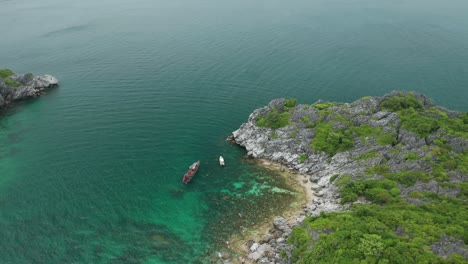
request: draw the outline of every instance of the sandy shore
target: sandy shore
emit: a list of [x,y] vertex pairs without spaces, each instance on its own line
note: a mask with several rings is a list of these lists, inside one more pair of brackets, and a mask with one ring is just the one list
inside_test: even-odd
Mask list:
[[288,186],[292,187],[297,195],[297,199],[289,206],[287,210],[279,214],[272,215],[263,222],[256,225],[248,229],[241,230],[242,235],[235,235],[226,242],[226,247],[231,253],[231,261],[233,264],[242,263],[253,263],[246,257],[249,252],[249,248],[247,247],[248,241],[252,240],[257,242],[267,235],[269,229],[273,227],[272,225],[273,221],[276,216],[281,216],[288,220],[289,224],[292,225],[296,224],[299,218],[304,215],[304,208],[308,205],[310,205],[315,197],[312,188],[312,183],[308,180],[309,176],[293,172],[283,165],[263,159],[259,159],[254,162],[262,167],[276,171],[284,178]]

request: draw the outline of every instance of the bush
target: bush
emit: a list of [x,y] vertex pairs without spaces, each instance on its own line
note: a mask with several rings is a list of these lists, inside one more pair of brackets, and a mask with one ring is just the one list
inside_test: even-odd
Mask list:
[[339,178],[339,174],[334,174],[336,175],[331,176],[329,182],[332,183],[337,179],[338,176]]
[[377,151],[373,150],[374,151],[370,151],[366,153],[364,153],[359,156],[353,159],[356,160],[365,160],[376,157],[378,153]]
[[295,107],[297,102],[295,98],[290,98],[292,99],[288,99],[284,100],[284,106],[285,110],[288,110],[294,107]]
[[376,138],[378,139],[375,141],[380,145],[384,146],[389,145],[394,145],[398,142],[397,139],[397,135],[393,133],[385,133]]
[[17,87],[21,86],[21,83],[19,83],[15,81],[14,81],[10,78],[6,77],[8,78],[4,78],[3,81],[8,85],[13,87]]
[[11,76],[15,74],[14,72],[8,69],[0,69],[0,78],[6,78]]
[[416,153],[411,152],[406,154],[405,153],[404,158],[406,160],[415,160],[419,159],[419,155]]
[[345,133],[341,130],[334,130],[331,124],[327,123],[320,123],[316,125],[315,133],[315,137],[310,145],[314,149],[318,151],[322,151],[332,156],[339,152],[348,150],[353,148],[354,144],[354,141],[352,137],[349,133]]
[[404,129],[411,131],[415,133],[421,137],[426,137],[433,132],[440,128],[440,124],[436,118],[424,116],[424,113],[418,112],[413,109],[408,109],[399,113],[402,124],[401,127]]
[[372,137],[382,133],[383,129],[380,127],[373,127],[369,125],[365,124],[364,124],[357,127],[353,127],[352,130],[356,136],[363,137]]
[[420,109],[424,108],[422,102],[417,99],[414,95],[414,94],[409,93],[406,95],[400,95],[389,98],[385,100],[380,104],[380,108],[392,112],[396,112],[405,109],[413,108],[414,109]]
[[312,107],[313,107],[319,110],[323,110],[335,105],[336,104],[332,103],[328,102],[329,103],[317,103],[312,105]]
[[291,114],[288,112],[284,112],[280,114],[279,115],[275,108],[271,112],[266,115],[266,117],[258,117],[256,123],[257,127],[268,127],[273,129],[277,129],[289,125],[289,121]]
[[305,161],[306,159],[307,161],[308,155],[306,154],[301,154],[299,158],[298,159],[299,164],[300,163],[304,163]]

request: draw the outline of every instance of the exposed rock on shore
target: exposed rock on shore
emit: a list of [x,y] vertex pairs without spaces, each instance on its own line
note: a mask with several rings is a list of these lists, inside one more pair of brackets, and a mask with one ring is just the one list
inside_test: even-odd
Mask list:
[[32,73],[22,74],[15,73],[9,70],[0,70],[0,107],[13,103],[15,101],[21,100],[42,95],[46,89],[58,86],[58,80],[54,77],[50,75],[38,76],[34,76]]
[[[372,203],[385,204],[394,199],[402,199],[408,203],[418,205],[434,201],[429,194],[444,197],[461,197],[461,187],[467,180],[468,114],[451,111],[437,106],[423,94],[403,92],[393,92],[382,97],[366,97],[352,103],[335,103],[319,101],[311,105],[296,105],[295,100],[277,99],[272,101],[265,107],[255,110],[241,127],[233,133],[234,142],[246,148],[249,156],[275,161],[308,176],[316,197],[306,209],[307,215],[319,216],[321,212],[335,212],[348,210],[354,203]],[[281,235],[268,240],[258,241],[257,247],[250,247],[249,258],[255,262],[262,263],[292,263],[292,246],[286,242],[291,232],[290,227],[278,217],[273,224],[275,230],[279,230]],[[458,249],[447,252],[461,252],[464,257],[467,249],[461,240],[441,238],[441,242],[432,244],[432,252],[446,258],[447,254],[439,245]],[[364,181],[378,185],[367,193],[364,185],[362,193],[351,188],[353,182]],[[331,230],[309,230],[309,236],[313,239],[317,240],[321,233],[334,232]],[[383,181],[390,186],[381,186]]]

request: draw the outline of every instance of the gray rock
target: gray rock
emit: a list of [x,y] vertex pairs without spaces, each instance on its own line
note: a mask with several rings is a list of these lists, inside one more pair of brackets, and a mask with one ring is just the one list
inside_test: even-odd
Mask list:
[[9,86],[4,82],[0,80],[0,95],[3,99],[2,105],[31,97],[35,97],[43,94],[46,89],[53,87],[58,86],[58,80],[54,77],[50,75],[38,76],[34,76],[31,74],[15,74],[15,75],[8,77],[21,85],[18,86]]
[[459,240],[452,237],[451,236],[443,235],[440,241],[432,244],[431,246],[431,250],[436,254],[442,257],[446,258],[450,257],[453,253],[456,253],[462,256],[466,259],[468,259],[468,249],[467,247],[462,240]]
[[278,217],[275,218],[273,224],[276,229],[280,230],[284,233],[289,234],[291,232],[291,228],[290,228],[286,219],[278,216]]
[[262,257],[258,252],[253,252],[248,255],[249,258],[254,260],[255,261],[256,261]]
[[255,251],[256,251],[259,246],[259,244],[258,243],[254,243],[250,248],[250,251],[254,252]]

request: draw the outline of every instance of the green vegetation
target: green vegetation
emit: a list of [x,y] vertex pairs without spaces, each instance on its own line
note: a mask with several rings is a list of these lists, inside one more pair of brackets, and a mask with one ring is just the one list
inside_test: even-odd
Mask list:
[[359,137],[372,137],[381,134],[383,130],[381,127],[373,127],[369,125],[365,124],[362,125],[357,127],[353,127],[352,130],[355,135]]
[[331,177],[330,178],[329,182],[332,183],[341,175],[338,174],[336,174]]
[[406,160],[415,160],[419,159],[419,155],[416,153],[411,152],[406,154],[405,153],[404,158]]
[[257,118],[256,125],[260,127],[267,127],[271,128],[276,129],[289,125],[289,121],[291,114],[288,112],[284,112],[280,114],[278,113],[276,109],[274,109],[264,117]]
[[10,86],[15,87],[21,86],[21,84],[17,82],[12,80],[11,78],[7,77],[8,78],[4,78],[3,80],[6,84]]
[[407,95],[402,95],[394,96],[390,98],[383,101],[380,106],[381,108],[391,112],[395,112],[406,109],[423,109],[424,106],[423,106],[422,102],[417,99],[412,93],[408,93]]
[[332,124],[328,123],[318,123],[315,127],[315,137],[310,145],[314,149],[318,151],[322,151],[332,156],[339,152],[348,150],[353,148],[354,142],[353,138],[349,130],[343,131],[344,130],[333,129]]
[[302,122],[305,123],[307,128],[312,128],[316,125],[306,116],[305,115],[302,119]]
[[298,158],[298,162],[300,163],[304,163],[305,161],[306,159],[307,161],[308,155],[304,153],[305,154],[300,154],[302,155]]
[[277,109],[272,109],[272,111],[265,116],[258,116],[256,121],[256,125],[259,127],[266,127],[274,129],[278,129],[279,128],[284,127],[290,124],[289,120],[291,116],[290,110],[294,108],[296,105],[296,99],[292,98],[293,99],[288,99],[284,100],[283,108],[284,112],[279,113]]
[[397,135],[394,133],[384,133],[377,137],[376,141],[378,144],[383,146],[388,145],[394,145],[398,142],[397,139]]
[[[453,254],[446,259],[433,254],[430,245],[440,240],[442,235],[449,235],[468,243],[468,234],[465,229],[468,222],[468,183],[450,181],[452,175],[468,174],[468,150],[455,154],[449,142],[453,136],[468,138],[468,113],[454,114],[439,108],[426,106],[411,93],[403,93],[400,95],[389,97],[380,103],[380,109],[396,113],[400,119],[401,129],[408,130],[423,138],[434,135],[426,139],[429,144],[421,149],[426,153],[404,151],[403,143],[398,143],[398,135],[394,132],[384,132],[383,128],[365,124],[357,126],[347,118],[346,109],[334,110],[335,103],[321,103],[312,105],[319,114],[318,120],[313,122],[306,115],[300,120],[309,128],[314,128],[315,136],[310,144],[313,149],[330,155],[329,162],[336,153],[352,149],[357,138],[365,144],[373,144],[374,140],[377,144],[390,147],[381,148],[401,159],[400,151],[406,153],[403,157],[407,162],[421,160],[430,165],[431,170],[406,170],[396,171],[388,166],[387,157],[380,160],[380,164],[366,169],[364,173],[357,175],[332,175],[329,181],[339,188],[342,203],[350,206],[347,212],[323,213],[317,217],[308,217],[302,226],[295,227],[288,241],[294,248],[292,255],[292,263],[467,263],[461,255]],[[460,190],[456,197],[445,197],[431,192],[413,191],[408,194],[407,188],[419,182],[428,182],[435,179],[441,187]],[[379,157],[379,150],[371,150],[354,158],[354,160],[365,160]],[[303,153],[297,160],[302,164],[308,157]],[[407,201],[422,202],[416,206]],[[285,251],[282,257],[287,257]]]
[[312,107],[313,107],[319,110],[323,110],[335,105],[335,103],[328,102],[326,103],[317,103],[312,105]]
[[12,71],[8,69],[1,69],[0,72],[0,77],[6,84],[10,86],[15,87],[21,86],[21,84],[11,79],[10,76],[14,75],[15,73]]
[[278,137],[279,136],[275,133],[274,132],[271,136],[272,139],[277,139]]
[[[438,256],[430,251],[430,245],[439,240],[442,235],[446,234],[468,242],[468,237],[465,231],[465,225],[468,220],[468,213],[467,206],[460,199],[435,196],[437,201],[418,206],[407,203],[397,196],[387,195],[383,188],[374,192],[368,192],[369,196],[375,197],[378,202],[383,197],[389,203],[385,206],[362,204],[353,204],[351,212],[337,213],[323,213],[318,217],[308,217],[303,226],[295,227],[288,242],[294,245],[293,258],[293,263],[449,263],[466,263],[463,257],[454,254],[447,259]],[[315,241],[312,237],[311,230],[322,233]],[[397,234],[397,229],[402,230]]]
[[370,151],[366,153],[364,153],[359,156],[353,159],[356,160],[365,160],[376,157],[378,153],[377,151],[373,150],[374,151]]
[[0,69],[0,78],[3,78],[1,79],[9,77],[15,74],[14,72],[8,69]]
[[407,93],[409,94],[392,97],[383,101],[380,105],[381,109],[397,113],[401,120],[401,128],[414,132],[421,137],[426,137],[433,132],[438,130],[442,130],[449,134],[468,138],[468,113],[464,113],[457,117],[450,118],[445,112],[433,107],[425,110],[423,103],[416,98],[413,93]]
[[284,110],[287,111],[295,107],[297,103],[296,99],[294,98],[290,98],[292,99],[286,99],[284,102]]

